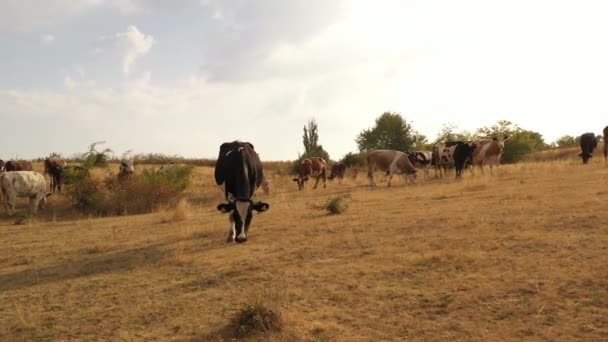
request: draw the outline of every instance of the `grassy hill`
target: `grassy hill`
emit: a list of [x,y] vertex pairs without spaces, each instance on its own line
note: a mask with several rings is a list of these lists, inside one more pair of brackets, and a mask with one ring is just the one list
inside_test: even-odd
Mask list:
[[[608,167],[597,157],[584,167],[578,159],[501,166],[500,175],[465,174],[463,181],[419,179],[417,185],[405,185],[402,179],[395,179],[391,188],[382,187],[383,176],[378,174],[380,188],[370,189],[362,171],[357,181],[329,182],[326,189],[297,191],[297,185],[279,171],[268,171],[275,188],[271,195],[257,194],[272,205],[269,211],[255,216],[246,244],[225,244],[229,219],[214,209],[223,196],[214,184],[211,167],[197,167],[193,185],[187,191],[188,206],[181,206],[175,218],[172,210],[144,215],[102,218],[75,216],[67,207],[67,200],[59,195],[49,198],[50,204],[41,216],[18,226],[1,211],[0,228],[0,340],[167,340],[190,341],[229,340],[239,332],[234,319],[250,305],[260,304],[281,316],[283,331],[249,336],[252,340],[329,341],[410,340],[573,340],[596,341],[608,339],[608,222],[606,215]],[[341,215],[330,215],[323,207],[328,200],[343,195],[349,208]]]

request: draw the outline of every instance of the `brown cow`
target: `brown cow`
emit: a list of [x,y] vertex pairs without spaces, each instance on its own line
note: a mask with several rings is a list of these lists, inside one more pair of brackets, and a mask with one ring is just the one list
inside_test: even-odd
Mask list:
[[608,126],[606,126],[603,130],[603,137],[604,149],[605,163],[608,163]]
[[27,161],[7,161],[4,166],[4,167],[7,172],[14,171],[33,171],[33,167],[31,162]]
[[388,172],[388,181],[387,186],[390,186],[394,174],[404,174],[406,182],[410,181],[414,182],[417,170],[413,166],[409,160],[408,156],[404,152],[392,150],[372,150],[367,153],[368,169],[368,177],[370,181],[370,186],[375,187],[377,186],[374,179],[374,171],[379,170]]
[[310,176],[316,179],[313,189],[316,189],[320,179],[323,178],[323,187],[326,188],[326,164],[325,160],[319,157],[310,157],[312,158],[307,158],[302,161],[299,170],[298,177],[293,179],[298,185],[298,190],[303,190],[305,183]]
[[332,165],[328,179],[332,180],[337,177],[340,181],[343,179],[346,171],[346,166],[344,163],[340,162],[336,162],[336,163]]
[[44,174],[49,175],[50,181],[50,188],[53,193],[57,189],[61,193],[62,178],[63,168],[67,165],[67,161],[55,159],[50,159],[46,158],[44,162]]

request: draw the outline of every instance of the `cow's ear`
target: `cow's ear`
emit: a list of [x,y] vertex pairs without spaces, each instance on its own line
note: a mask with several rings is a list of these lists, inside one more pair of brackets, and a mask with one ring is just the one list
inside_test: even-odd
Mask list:
[[262,202],[261,201],[259,202],[253,203],[252,208],[252,209],[257,211],[258,212],[263,212],[268,210],[270,206],[269,205],[268,203]]
[[298,180],[298,178],[293,178],[293,181],[297,182]]
[[580,153],[576,156],[581,157],[582,155],[582,153]]
[[303,181],[307,181],[309,177],[307,176],[302,179]]
[[228,213],[232,211],[234,207],[233,206],[231,203],[222,203],[217,206],[218,211],[219,211],[223,213]]

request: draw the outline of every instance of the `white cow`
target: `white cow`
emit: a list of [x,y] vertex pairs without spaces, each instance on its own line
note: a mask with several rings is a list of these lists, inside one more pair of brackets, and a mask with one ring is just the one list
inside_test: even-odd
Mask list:
[[40,173],[32,171],[15,171],[0,173],[0,185],[4,200],[4,206],[10,216],[14,215],[15,211],[15,205],[16,197],[29,198],[30,210],[33,215],[37,215],[38,207],[44,208],[46,204],[46,197],[52,194],[45,194],[46,188],[46,182],[44,176]]

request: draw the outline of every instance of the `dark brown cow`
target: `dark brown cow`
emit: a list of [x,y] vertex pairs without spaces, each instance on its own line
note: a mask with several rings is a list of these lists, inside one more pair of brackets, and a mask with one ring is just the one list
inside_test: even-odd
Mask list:
[[344,163],[340,162],[336,162],[336,163],[332,165],[329,177],[327,179],[332,180],[337,177],[340,181],[343,179],[346,171],[346,166]]
[[7,161],[4,166],[5,170],[9,172],[12,171],[33,171],[33,167],[31,162],[27,161]]
[[603,130],[603,137],[604,149],[605,163],[608,163],[608,126],[606,126]]
[[312,158],[307,158],[302,161],[299,170],[298,177],[293,179],[298,185],[298,190],[303,190],[305,183],[310,176],[316,179],[313,189],[316,189],[320,179],[323,178],[323,187],[326,188],[326,164],[325,160],[319,157],[310,157]]
[[59,190],[61,193],[61,188],[63,181],[63,168],[67,165],[67,161],[55,159],[50,159],[46,158],[44,162],[44,174],[49,175],[50,181],[50,188],[53,193],[55,190]]
[[598,142],[597,143],[597,138],[594,133],[590,132],[581,135],[580,139],[580,143],[581,153],[577,156],[581,157],[584,164],[587,164],[589,160],[592,156],[594,150],[597,146]]

